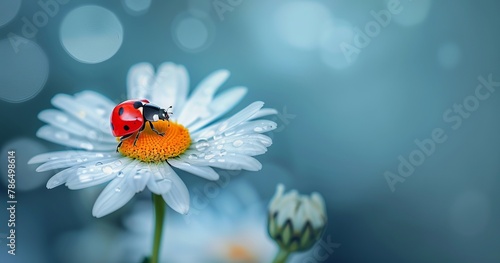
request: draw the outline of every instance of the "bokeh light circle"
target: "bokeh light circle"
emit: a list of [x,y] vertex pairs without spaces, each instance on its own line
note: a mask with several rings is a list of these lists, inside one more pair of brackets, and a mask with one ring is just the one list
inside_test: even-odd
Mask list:
[[2,82],[2,87],[0,90],[0,99],[13,103],[18,103],[26,101],[36,96],[43,88],[47,80],[49,72],[49,62],[47,56],[40,46],[34,42],[13,34],[6,39],[0,40],[0,79]]
[[409,1],[401,2],[402,11],[400,13],[393,15],[394,21],[398,24],[402,26],[412,26],[417,25],[423,22],[427,17],[430,12],[432,1],[430,0],[421,0],[417,1]]
[[450,210],[450,215],[451,225],[454,231],[463,236],[473,236],[478,234],[484,230],[488,223],[490,218],[490,206],[488,198],[483,193],[475,191],[470,191],[462,194],[456,199]]
[[122,3],[125,9],[129,14],[134,15],[141,15],[146,13],[149,9],[151,5],[152,0],[122,0]]
[[195,13],[191,14],[182,14],[177,17],[174,21],[172,25],[172,32],[175,43],[183,50],[189,52],[198,52],[203,50],[207,48],[211,43],[214,37],[215,31],[215,27],[211,19],[202,14]]
[[347,22],[342,20],[335,20],[331,27],[330,27],[322,33],[320,40],[320,53],[322,61],[327,65],[335,69],[341,69],[346,68],[353,64],[356,60],[358,55],[356,54],[350,54],[347,50],[343,52],[342,46],[349,45],[354,46],[353,41],[354,36],[354,32],[351,25]]
[[112,57],[119,49],[123,41],[123,28],[121,23],[115,14],[108,10],[102,7],[93,5],[87,5],[76,8],[67,14],[61,25],[60,32],[60,40],[64,48],[70,56],[80,62],[92,64],[105,61]]
[[46,182],[51,174],[51,172],[36,172],[37,165],[28,165],[27,162],[35,155],[47,152],[47,148],[37,141],[29,138],[21,138],[13,139],[2,146],[1,159],[2,165],[0,166],[6,168],[1,170],[2,178],[2,185],[3,183],[6,187],[8,183],[8,172],[7,168],[8,160],[8,151],[15,150],[15,186],[18,191],[27,191],[32,190],[46,184]]
[[275,28],[277,32],[285,42],[296,48],[310,50],[318,46],[321,34],[327,28],[331,26],[332,21],[332,17],[328,9],[322,4],[318,2],[308,1],[293,1],[285,4],[277,10],[274,19]]
[[462,53],[460,48],[457,44],[453,43],[446,43],[439,47],[437,56],[439,64],[444,68],[447,69],[451,69],[456,67],[459,63],[461,59]]
[[21,4],[21,0],[3,0],[5,1],[0,1],[0,27],[1,27],[9,23],[17,14],[20,8]]

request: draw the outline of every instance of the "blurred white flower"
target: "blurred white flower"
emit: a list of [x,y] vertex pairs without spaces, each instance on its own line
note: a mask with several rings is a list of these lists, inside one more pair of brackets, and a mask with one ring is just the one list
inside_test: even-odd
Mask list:
[[[83,91],[73,96],[62,94],[56,95],[52,100],[52,104],[61,110],[50,109],[42,111],[39,115],[40,119],[48,123],[37,131],[38,137],[80,150],[54,152],[36,155],[28,163],[43,163],[36,171],[63,169],[46,182],[49,189],[64,184],[71,189],[81,189],[111,181],[98,197],[92,212],[95,217],[102,217],[124,206],[137,193],[143,191],[146,185],[151,192],[162,196],[168,205],[177,212],[186,214],[190,206],[190,197],[186,186],[173,169],[180,169],[210,180],[216,180],[220,177],[213,168],[256,171],[261,169],[261,163],[251,156],[264,154],[273,141],[267,136],[262,134],[276,128],[276,123],[258,118],[276,113],[275,109],[262,109],[264,102],[254,102],[229,118],[218,121],[222,116],[238,104],[248,90],[244,87],[234,87],[215,96],[217,90],[229,76],[229,72],[225,70],[216,71],[201,82],[188,98],[188,76],[185,67],[170,63],[161,64],[155,76],[153,67],[146,62],[134,66],[130,69],[128,77],[128,99],[146,99],[164,108],[173,107],[175,114],[169,122],[155,122],[155,128],[161,132],[166,132],[165,136],[157,136],[147,125],[137,142],[137,147],[132,146],[133,136],[125,140],[120,148],[120,153],[115,152],[117,140],[112,136],[109,121],[111,112],[116,104],[100,94],[90,91]],[[180,154],[175,146],[181,140],[172,132],[181,130],[188,134],[189,140],[182,140],[186,144]]]
[[288,252],[303,251],[310,249],[320,238],[327,222],[325,203],[323,198],[320,194],[315,192],[308,196],[299,194],[296,190],[292,190],[284,195],[285,188],[281,183],[277,188],[275,195],[269,204],[268,225],[268,230],[271,237],[276,241],[280,248]]
[[[191,215],[183,216],[173,215],[168,217],[162,239],[162,247],[161,254],[169,259],[164,262],[187,263],[197,262],[214,263],[227,263],[231,262],[246,263],[253,263],[270,262],[277,251],[276,247],[266,233],[266,213],[265,208],[254,188],[244,181],[232,181],[228,188],[222,190],[221,194],[210,201],[206,207]],[[130,230],[121,239],[121,243],[117,244],[122,252],[120,257],[115,261],[126,263],[135,263],[148,256],[152,242],[151,237],[153,229],[153,223],[151,219],[152,209],[150,204],[136,204],[130,216],[125,218],[125,227]]]

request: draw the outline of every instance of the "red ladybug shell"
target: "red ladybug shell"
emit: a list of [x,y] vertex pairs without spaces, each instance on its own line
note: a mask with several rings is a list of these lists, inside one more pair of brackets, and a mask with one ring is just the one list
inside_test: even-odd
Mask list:
[[113,110],[111,116],[111,126],[112,132],[115,137],[119,137],[131,134],[141,129],[144,123],[144,119],[143,114],[142,107],[137,108],[134,104],[141,101],[142,105],[149,103],[149,100],[127,100],[117,105]]

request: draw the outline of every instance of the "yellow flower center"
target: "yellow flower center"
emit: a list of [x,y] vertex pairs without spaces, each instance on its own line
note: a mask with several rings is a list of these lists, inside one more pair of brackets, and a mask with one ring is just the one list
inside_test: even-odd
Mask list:
[[239,262],[252,263],[257,262],[256,258],[252,255],[252,252],[251,252],[244,246],[237,244],[233,244],[229,246],[228,257],[231,261]]
[[191,143],[191,139],[187,128],[173,121],[158,121],[153,123],[155,129],[165,135],[161,136],[159,135],[151,129],[148,123],[145,124],[145,129],[140,134],[134,147],[133,143],[137,132],[132,135],[128,138],[124,140],[122,144],[118,150],[122,155],[145,162],[161,162],[180,155],[187,150]]

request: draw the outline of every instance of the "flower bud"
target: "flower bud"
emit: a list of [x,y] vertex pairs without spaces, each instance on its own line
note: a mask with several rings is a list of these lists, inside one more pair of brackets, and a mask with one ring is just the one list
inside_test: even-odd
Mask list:
[[282,184],[278,184],[276,192],[269,205],[268,224],[268,231],[271,237],[276,241],[280,248],[288,252],[303,251],[307,250],[313,246],[320,238],[326,225],[327,219],[324,198],[318,193],[314,192],[310,196],[304,195],[300,195],[296,190],[292,190],[285,194],[284,193],[285,188]]

